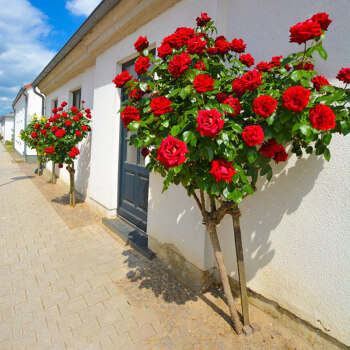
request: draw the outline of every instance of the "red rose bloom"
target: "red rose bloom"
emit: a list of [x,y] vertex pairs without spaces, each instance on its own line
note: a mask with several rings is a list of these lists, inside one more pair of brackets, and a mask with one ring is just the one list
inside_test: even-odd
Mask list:
[[65,124],[66,126],[70,126],[72,123],[72,121],[70,120],[65,120]]
[[216,49],[216,53],[223,55],[228,53],[229,52],[231,48],[231,44],[228,42],[224,36],[218,36],[215,41],[214,46]]
[[185,44],[184,40],[182,36],[176,33],[175,33],[163,39],[162,44],[162,46],[167,45],[168,45],[172,48],[178,49],[183,45]]
[[33,142],[33,145],[36,146],[37,146],[37,142]]
[[206,71],[207,69],[203,62],[204,61],[197,61],[194,67],[196,69],[197,69],[201,70]]
[[71,112],[73,113],[77,113],[78,111],[77,107],[73,106],[71,108]]
[[40,128],[40,124],[36,123],[34,126],[35,131],[36,130]]
[[282,106],[289,110],[294,112],[297,113],[301,112],[308,104],[310,100],[310,98],[311,92],[303,87],[301,86],[294,86],[289,88],[283,93],[282,100],[283,101]]
[[201,12],[201,16],[196,18],[197,24],[197,26],[201,27],[205,26],[209,21],[210,23],[211,17],[208,16],[207,13],[205,13]]
[[189,67],[190,62],[191,64],[191,59],[186,53],[182,53],[179,55],[175,55],[173,59],[169,61],[169,65],[168,69],[170,74],[174,77],[178,77],[182,75]]
[[224,93],[221,92],[216,94],[216,99],[219,103],[223,103],[228,96]]
[[184,27],[180,27],[176,29],[175,34],[178,34],[182,39],[182,45],[186,44],[189,38],[195,37],[196,35],[195,30],[192,28]]
[[77,113],[77,114],[80,118],[83,117],[83,113],[81,112]]
[[61,104],[62,107],[65,107],[67,104],[66,100],[65,102],[64,100]]
[[339,72],[336,77],[338,80],[342,81],[346,84],[350,83],[350,68],[345,68],[343,67]]
[[193,83],[197,93],[203,93],[205,92],[214,90],[213,83],[214,85],[214,81],[209,75],[205,74],[202,74],[204,75],[197,75],[194,80]]
[[197,122],[197,130],[202,136],[206,136],[210,137],[215,138],[218,132],[222,129],[224,125],[224,121],[222,118],[223,114],[219,113],[216,109],[211,109],[213,110],[206,110],[198,111]]
[[309,62],[300,63],[294,67],[294,69],[299,70],[305,70],[309,71],[310,70],[314,70],[314,66],[311,62],[307,61]]
[[211,165],[211,169],[210,173],[214,178],[217,183],[220,181],[232,182],[232,176],[236,174],[237,173],[234,168],[232,164],[233,163],[228,162],[227,159],[216,159],[218,160],[213,160]]
[[199,37],[197,36],[193,38],[190,38],[187,42],[187,52],[190,54],[195,54],[199,53],[199,54],[203,53],[207,43],[208,42],[203,40]]
[[73,119],[73,121],[79,121],[80,118],[77,116],[75,116],[71,119]]
[[143,147],[141,151],[141,155],[144,157],[148,156],[148,155],[150,152],[148,148],[147,147]]
[[232,97],[234,96],[228,96],[223,102],[223,104],[231,106],[234,110],[234,113],[225,113],[230,117],[234,117],[239,115],[241,111],[241,106],[240,101],[236,98]]
[[140,52],[145,49],[149,46],[149,43],[146,36],[144,37],[140,36],[136,42],[134,44],[135,50],[138,52]]
[[36,132],[32,132],[31,135],[31,136],[33,139],[38,137],[38,134]]
[[276,164],[278,164],[280,162],[285,162],[287,160],[288,156],[288,155],[285,150],[285,148],[281,145],[280,144],[280,148],[278,152],[276,152],[275,156],[273,158]]
[[61,116],[59,113],[56,113],[54,116],[55,120],[59,119]]
[[207,51],[207,54],[211,56],[215,54],[217,54],[218,51],[216,47],[208,47],[206,51]]
[[53,117],[51,117],[47,120],[50,122],[54,122],[55,120],[55,118]]
[[74,147],[72,147],[71,151],[75,153],[76,155],[80,154],[80,152],[78,148]]
[[52,111],[53,114],[57,113],[58,109],[57,108],[53,108]]
[[264,157],[273,158],[276,163],[278,163],[282,161],[286,161],[288,157],[288,155],[285,150],[284,146],[281,145],[277,143],[275,139],[271,139],[264,143],[263,144],[259,150],[263,155]]
[[78,154],[79,156],[80,152],[76,147],[72,147],[72,148],[68,155],[70,156],[68,157],[75,158]]
[[68,115],[69,114],[65,112],[64,111],[61,115],[62,118],[66,118]]
[[262,72],[268,72],[271,68],[270,64],[266,62],[262,62],[264,61],[260,62],[257,66],[256,64],[256,69],[257,69]]
[[319,23],[322,29],[325,31],[327,30],[329,25],[329,24],[333,21],[329,19],[329,15],[328,14],[323,12],[324,13],[318,13],[312,16],[311,19]]
[[301,22],[290,28],[290,42],[295,42],[299,44],[299,45],[306,42],[307,41],[319,36],[322,35],[322,32],[320,24],[318,22],[311,19],[309,19],[304,22]]
[[138,109],[135,107],[130,106],[126,106],[124,110],[121,113],[121,119],[123,123],[125,128],[127,128],[127,127],[131,122],[140,120],[140,115]]
[[82,125],[81,128],[83,131],[87,131],[88,129],[86,125]]
[[288,71],[290,71],[291,67],[289,64],[287,64],[283,67]]
[[140,75],[147,72],[147,70],[150,65],[149,61],[150,61],[149,57],[146,57],[140,56],[135,63],[135,67],[134,67],[137,74]]
[[329,86],[330,84],[326,78],[323,76],[319,75],[317,76],[311,80],[315,89],[319,92],[321,88],[321,86],[326,85],[328,85]]
[[91,113],[91,111],[88,107],[87,109],[85,109],[86,114],[87,113]]
[[141,99],[144,94],[144,92],[140,89],[134,88],[136,89],[131,90],[128,95],[129,95],[130,100],[131,99],[133,99],[137,101]]
[[64,136],[66,132],[65,129],[57,129],[56,133],[55,131],[55,136],[59,138],[63,137]]
[[158,54],[159,57],[164,59],[165,58],[172,53],[172,49],[169,44],[164,44],[157,48]]
[[282,56],[274,56],[269,63],[270,66],[273,67],[277,67],[281,65],[281,62]]
[[47,133],[46,129],[43,129],[40,131],[41,135],[46,135]]
[[237,53],[244,53],[246,48],[247,44],[244,43],[243,39],[233,39],[231,43],[231,50]]
[[278,102],[278,101],[270,96],[266,95],[263,95],[256,98],[253,103],[253,111],[258,115],[264,118],[266,118],[273,114],[276,109]]
[[181,164],[185,162],[187,158],[186,158],[185,154],[189,152],[187,148],[186,143],[177,139],[170,135],[168,135],[166,139],[163,139],[159,148],[157,151],[157,158],[165,167],[169,168],[174,167]]
[[242,96],[245,92],[246,91],[245,89],[241,78],[236,78],[232,83],[232,89],[233,93],[235,93],[238,97]]
[[58,107],[58,111],[62,111],[63,109],[63,107]]
[[87,113],[86,116],[87,118],[91,119],[91,114]]
[[122,88],[125,84],[125,83],[131,79],[132,79],[132,75],[129,73],[130,72],[126,70],[124,71],[115,77],[112,81],[116,86],[118,88]]
[[247,90],[251,91],[258,87],[258,86],[262,84],[261,78],[262,76],[262,74],[258,71],[254,69],[254,70],[248,72],[244,74],[241,78],[242,83],[245,90]]
[[58,130],[57,126],[53,126],[51,129],[51,130],[53,133],[57,131]]
[[167,113],[171,112],[173,109],[169,106],[171,106],[171,101],[165,97],[162,96],[160,97],[153,98],[150,104],[151,110],[154,115],[157,116]]
[[82,135],[80,131],[78,129],[76,132],[75,130],[75,134],[78,138],[79,137]]
[[49,148],[45,148],[45,152],[51,154],[55,153],[55,148],[53,147],[47,147]]
[[264,135],[263,129],[262,129],[260,125],[252,125],[245,127],[242,133],[242,137],[244,142],[245,142],[248,147],[256,145],[260,145],[263,143]]
[[50,123],[46,123],[44,127],[47,129],[48,128],[50,128]]
[[244,64],[249,67],[253,65],[254,63],[254,58],[248,53],[246,54],[242,54],[239,56],[239,60]]
[[333,129],[336,125],[335,120],[336,118],[334,113],[330,107],[322,104],[320,104],[310,109],[309,116],[310,122],[312,126],[316,129],[321,130],[326,130]]
[[58,168],[63,168],[63,164],[58,164]]

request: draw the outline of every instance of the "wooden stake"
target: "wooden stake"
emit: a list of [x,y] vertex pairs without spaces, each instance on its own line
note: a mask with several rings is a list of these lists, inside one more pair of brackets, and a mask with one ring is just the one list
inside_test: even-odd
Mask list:
[[51,184],[55,184],[55,164],[56,163],[52,162],[52,171]]
[[72,166],[68,165],[68,169],[70,174],[70,205],[73,207],[75,207],[76,202],[75,195],[75,189],[74,176],[75,174],[74,163],[72,163]]

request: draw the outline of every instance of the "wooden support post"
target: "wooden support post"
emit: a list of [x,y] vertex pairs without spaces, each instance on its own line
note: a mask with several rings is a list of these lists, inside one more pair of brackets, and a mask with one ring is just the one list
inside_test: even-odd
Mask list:
[[70,205],[73,207],[75,207],[76,202],[75,195],[75,185],[74,180],[75,174],[74,163],[73,161],[72,165],[68,165],[67,169],[68,169],[70,176]]
[[52,171],[51,184],[55,184],[55,162],[52,162]]

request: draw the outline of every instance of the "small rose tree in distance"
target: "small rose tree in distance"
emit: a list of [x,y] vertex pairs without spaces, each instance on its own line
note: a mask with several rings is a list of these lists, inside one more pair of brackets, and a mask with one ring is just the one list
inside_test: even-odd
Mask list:
[[70,175],[70,205],[74,207],[76,202],[75,197],[75,185],[74,178],[75,172],[74,165],[74,161],[80,153],[80,152],[77,146],[83,139],[87,137],[92,128],[89,126],[91,119],[91,113],[90,109],[78,108],[74,106],[67,108],[67,104],[64,100],[59,108],[54,108],[52,111],[53,115],[47,120],[50,124],[50,131],[46,140],[45,151],[46,157],[60,168],[63,168],[63,164],[67,164],[66,168]]
[[[164,190],[168,189],[169,184],[182,185],[197,204],[210,237],[235,330],[240,334],[242,327],[234,303],[217,234],[217,227],[225,215],[232,215],[236,246],[244,326],[248,326],[249,322],[241,237],[239,222],[240,211],[238,206],[245,197],[254,194],[258,177],[272,178],[271,162],[286,162],[289,156],[284,146],[289,146],[289,152],[301,157],[304,153],[322,155],[329,162],[330,155],[329,146],[333,133],[347,134],[350,130],[349,113],[350,91],[345,88],[331,86],[327,80],[315,71],[313,55],[317,53],[325,60],[328,56],[321,43],[331,21],[326,13],[320,13],[305,21],[290,28],[290,42],[302,45],[302,50],[284,57],[276,56],[268,61],[255,64],[254,59],[246,50],[246,45],[242,39],[227,40],[224,36],[213,37],[216,30],[206,12],[197,18],[197,28],[177,28],[174,33],[163,39],[156,59],[148,50],[148,39],[141,36],[134,45],[140,55],[135,64],[135,70],[141,78],[152,78],[146,82],[135,80],[126,70],[113,80],[117,88],[125,88],[130,98],[120,110],[122,122],[127,129],[137,132],[131,136],[130,144],[143,149],[142,154],[148,155],[147,169],[164,177]],[[350,68],[342,68],[337,78],[345,83],[350,83]],[[151,61],[154,67],[149,69]]]
[[50,126],[45,116],[39,117],[35,114],[27,125],[26,128],[20,131],[20,137],[26,144],[30,148],[35,150],[37,154],[38,172],[38,176],[42,176],[41,165],[45,160],[45,151],[47,139],[48,134]]

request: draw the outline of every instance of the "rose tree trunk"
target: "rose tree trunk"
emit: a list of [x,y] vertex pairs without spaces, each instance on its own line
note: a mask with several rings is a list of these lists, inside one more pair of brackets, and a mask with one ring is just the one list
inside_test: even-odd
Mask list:
[[68,173],[69,171],[70,179],[70,189],[69,193],[70,197],[70,205],[73,207],[75,207],[76,202],[75,195],[75,188],[74,177],[75,173],[74,164],[73,162],[70,166],[70,163],[67,167]]

